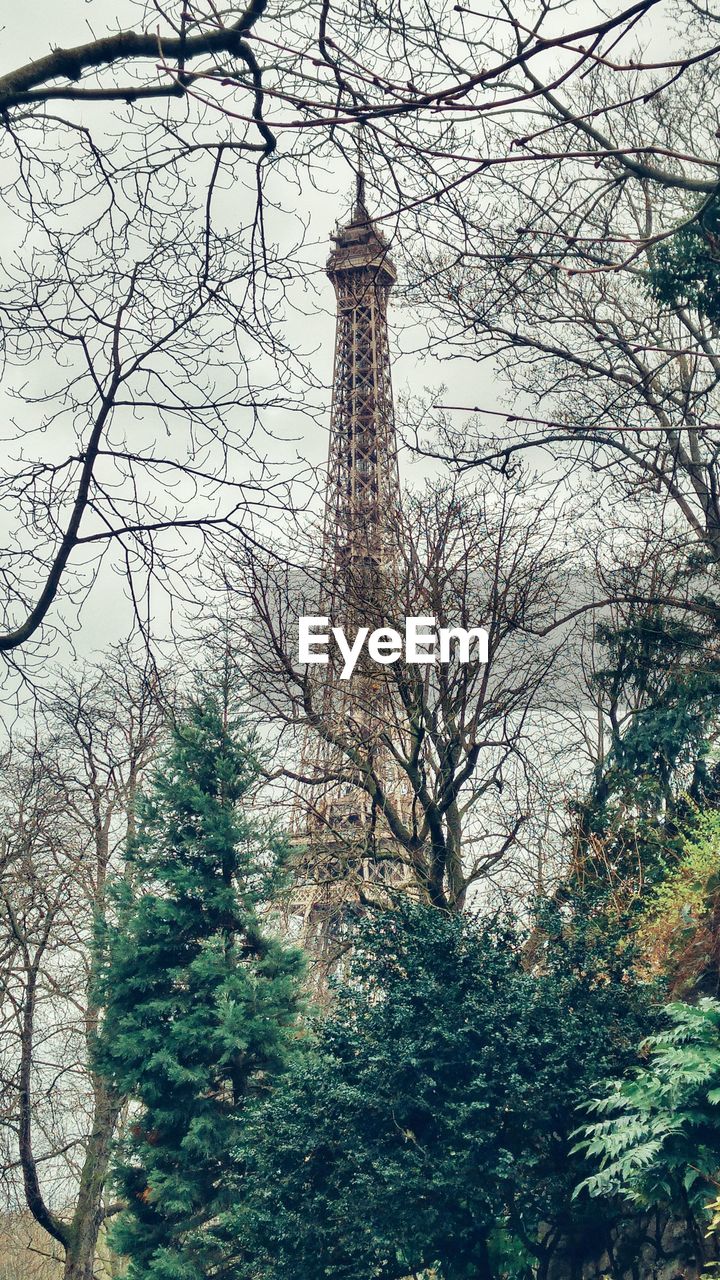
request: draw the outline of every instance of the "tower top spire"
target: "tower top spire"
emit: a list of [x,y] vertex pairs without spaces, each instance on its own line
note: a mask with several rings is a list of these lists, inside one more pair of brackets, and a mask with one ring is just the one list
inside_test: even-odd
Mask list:
[[388,254],[388,241],[371,217],[365,201],[365,175],[361,157],[356,174],[355,199],[349,221],[343,225],[337,224],[332,239],[334,246],[326,265],[327,273],[334,282],[340,272],[361,270],[369,267],[377,283],[383,282],[387,286],[392,286],[396,278],[396,270]]
[[365,201],[365,175],[362,156],[359,151],[358,158],[358,166],[356,174],[356,183],[355,202],[351,222],[354,224],[365,223],[370,223],[370,216]]

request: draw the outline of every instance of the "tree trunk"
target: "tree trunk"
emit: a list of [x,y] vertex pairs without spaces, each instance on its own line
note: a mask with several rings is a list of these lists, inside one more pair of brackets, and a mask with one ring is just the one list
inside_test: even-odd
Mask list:
[[75,1210],[68,1231],[63,1276],[63,1280],[93,1280],[99,1232],[104,1218],[103,1195],[111,1153],[111,1144],[120,1109],[120,1100],[102,1080],[95,1079],[95,1111],[92,1131],[88,1141]]
[[63,1280],[94,1280],[95,1272],[95,1255],[99,1225],[88,1221],[83,1226],[83,1230],[76,1236],[72,1236],[67,1247],[63,1272]]

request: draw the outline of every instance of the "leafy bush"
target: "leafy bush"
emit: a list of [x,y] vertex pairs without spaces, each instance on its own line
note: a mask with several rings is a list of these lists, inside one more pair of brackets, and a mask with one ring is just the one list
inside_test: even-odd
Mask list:
[[579,1251],[599,1252],[611,1216],[572,1202],[572,1190],[582,1174],[582,1162],[570,1153],[577,1103],[608,1070],[622,1071],[635,1057],[635,1044],[649,1027],[648,992],[605,969],[599,979],[593,967],[579,967],[559,941],[548,943],[541,956],[542,972],[526,971],[521,938],[512,927],[455,917],[404,902],[394,911],[365,921],[347,984],[338,991],[335,1011],[317,1030],[314,1052],[298,1062],[248,1119],[242,1142],[244,1173],[235,1191],[237,1244],[253,1280],[350,1280],[401,1277],[431,1269],[442,1278],[511,1276],[528,1280],[562,1242],[574,1237]]
[[596,1162],[597,1169],[580,1183],[575,1196],[584,1190],[594,1197],[620,1196],[640,1206],[664,1209],[683,1218],[698,1228],[712,1227],[711,1189],[716,1186],[720,1162],[720,1002],[706,997],[695,1007],[677,1001],[666,1008],[669,1026],[646,1041],[647,1064],[626,1080],[614,1082],[607,1092],[586,1105],[589,1112],[599,1118],[585,1128],[573,1151]]

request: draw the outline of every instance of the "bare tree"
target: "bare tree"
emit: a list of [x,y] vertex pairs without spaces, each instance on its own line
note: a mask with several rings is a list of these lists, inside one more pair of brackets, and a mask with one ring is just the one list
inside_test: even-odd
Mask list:
[[92,1280],[99,1229],[111,1207],[105,1194],[112,1139],[123,1102],[90,1067],[90,1050],[100,1012],[93,998],[93,930],[105,909],[107,876],[112,866],[119,869],[132,817],[135,791],[160,730],[162,718],[154,682],[127,652],[117,649],[108,663],[89,669],[75,681],[66,681],[46,710],[42,736],[15,748],[8,761],[3,792],[4,829],[0,883],[0,917],[2,961],[3,1176],[9,1201],[22,1204],[58,1247],[68,1280]]
[[[579,161],[567,156],[547,167],[534,185],[506,173],[454,211],[455,236],[445,208],[441,242],[439,227],[409,285],[409,294],[424,297],[440,351],[491,359],[502,376],[511,403],[507,410],[488,403],[441,405],[410,428],[415,443],[466,470],[475,466],[511,470],[523,459],[565,475],[571,488],[590,487],[606,522],[596,521],[595,536],[606,543],[618,526],[653,510],[655,535],[671,556],[681,554],[707,563],[706,579],[693,579],[690,595],[676,603],[711,612],[716,606],[720,542],[718,450],[718,332],[712,314],[690,301],[658,301],[651,273],[658,265],[656,235],[667,224],[677,228],[681,209],[698,212],[697,197],[665,184],[603,167],[592,179]],[[654,120],[654,136],[663,144],[712,151],[716,123],[711,94],[718,81],[714,61],[688,72],[681,82],[644,105],[642,120],[636,104],[626,103],[623,121],[627,136],[639,141],[644,121]],[[586,112],[600,111],[613,86],[602,67],[581,88]]]
[[[28,125],[18,146],[13,180],[6,188],[19,250],[6,258],[0,300],[3,329],[6,392],[23,402],[16,425],[15,448],[27,441],[24,459],[6,467],[2,483],[4,506],[15,527],[3,563],[5,632],[0,647],[8,652],[29,640],[44,623],[60,589],[77,591],[93,579],[106,548],[114,549],[113,564],[125,574],[139,624],[147,629],[153,608],[144,591],[159,577],[181,595],[201,539],[240,534],[259,508],[289,503],[280,468],[274,472],[250,442],[259,415],[291,405],[280,384],[294,360],[270,328],[276,302],[263,293],[262,273],[247,243],[247,224],[216,231],[186,182],[159,169],[141,176],[134,167],[107,180],[85,172],[95,164],[92,141],[81,131],[67,143],[61,166],[74,166],[88,216],[78,228],[72,210],[53,206],[59,157],[43,158],[43,125]],[[53,443],[32,458],[32,439],[49,434]],[[41,372],[28,383],[28,367],[37,361]],[[269,250],[264,269],[272,271]]]
[[[373,856],[401,866],[413,889],[438,906],[460,907],[474,887],[502,865],[529,816],[527,805],[533,771],[533,737],[556,654],[552,644],[524,639],[523,628],[545,613],[557,590],[558,549],[553,542],[558,517],[549,504],[531,507],[527,493],[498,486],[483,493],[441,483],[408,499],[397,561],[376,602],[384,626],[404,631],[405,617],[434,616],[438,627],[487,628],[488,662],[481,661],[474,647],[469,661],[415,666],[402,659],[370,670],[366,661],[346,684],[331,677],[328,696],[327,668],[301,665],[298,659],[298,617],[318,614],[324,571],[309,549],[305,573],[297,572],[298,549],[292,561],[254,555],[242,569],[250,616],[238,642],[245,652],[250,701],[260,718],[281,728],[279,775],[290,781],[298,806],[333,827],[322,799],[329,789],[349,787],[366,794],[374,817],[362,838],[373,842]],[[368,612],[367,598],[342,602],[346,617]],[[348,834],[333,828],[324,834],[335,850]],[[326,874],[338,875],[336,851]],[[238,578],[229,573],[226,584],[237,590]],[[348,843],[348,864],[359,852]],[[296,764],[289,763],[295,742]]]

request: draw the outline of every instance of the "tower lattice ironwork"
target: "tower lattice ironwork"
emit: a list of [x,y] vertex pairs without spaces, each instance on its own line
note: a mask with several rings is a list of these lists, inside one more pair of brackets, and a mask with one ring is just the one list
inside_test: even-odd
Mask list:
[[[355,202],[349,221],[336,229],[326,271],[335,291],[337,305],[332,404],[323,543],[323,612],[350,634],[359,626],[387,626],[388,601],[394,601],[401,522],[401,504],[387,318],[388,299],[397,275],[385,238],[372,220],[365,205],[363,176],[359,173]],[[330,953],[347,913],[403,881],[402,864],[382,811],[361,787],[339,779],[349,773],[342,750],[315,734],[306,743],[303,773],[317,777],[310,802],[304,805],[295,830],[305,850],[298,884],[305,940],[316,950]],[[396,721],[387,683],[372,664],[360,662],[350,681],[340,681],[332,661],[320,671],[318,694],[325,722],[350,741],[358,744],[383,777],[383,792],[402,808],[405,785],[384,742]]]
[[336,232],[326,270],[336,292],[337,314],[325,532],[325,556],[332,583],[332,603],[343,609],[352,608],[353,595],[360,594],[365,583],[372,599],[380,580],[389,572],[397,545],[400,516],[400,493],[387,320],[388,299],[397,275],[384,237],[370,219],[365,202],[361,175],[351,220]]

